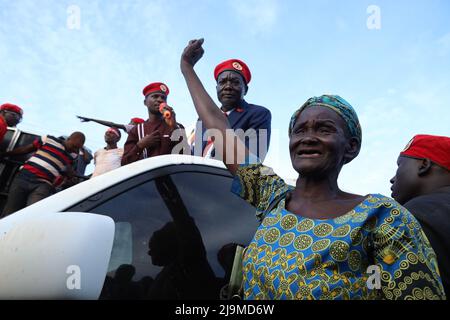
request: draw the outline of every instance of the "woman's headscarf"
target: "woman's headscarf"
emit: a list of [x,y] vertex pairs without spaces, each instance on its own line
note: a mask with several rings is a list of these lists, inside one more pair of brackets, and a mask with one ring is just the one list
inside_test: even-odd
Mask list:
[[308,107],[320,106],[328,108],[338,113],[342,117],[346,124],[351,137],[355,137],[359,139],[360,145],[362,140],[362,134],[360,125],[359,120],[355,111],[349,103],[339,96],[335,95],[323,95],[319,97],[313,97],[309,99],[295,112],[291,118],[289,126],[289,136],[291,136],[292,131],[299,114],[303,111]]

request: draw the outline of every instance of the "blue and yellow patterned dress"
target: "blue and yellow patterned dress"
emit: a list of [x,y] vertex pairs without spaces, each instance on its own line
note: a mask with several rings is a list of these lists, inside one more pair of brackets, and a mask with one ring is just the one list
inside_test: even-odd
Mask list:
[[[323,220],[305,218],[291,213],[285,209],[285,195],[294,188],[288,185],[269,168],[260,164],[240,165],[233,183],[232,191],[257,208],[257,215],[261,223],[251,243],[246,250],[243,261],[244,279],[244,299],[441,299],[445,299],[435,254],[416,219],[404,208],[392,199],[378,194],[370,195],[350,212],[335,219]],[[273,201],[281,200],[272,212],[265,212]],[[378,287],[376,278],[378,273]]]

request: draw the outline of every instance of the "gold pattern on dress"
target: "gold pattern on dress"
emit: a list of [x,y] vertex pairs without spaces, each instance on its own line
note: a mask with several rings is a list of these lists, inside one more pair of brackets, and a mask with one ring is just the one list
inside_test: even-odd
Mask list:
[[279,242],[280,246],[284,247],[290,245],[293,241],[295,237],[295,234],[292,232],[290,232],[285,234],[280,238]]
[[281,227],[285,230],[290,230],[296,226],[298,222],[298,220],[296,216],[291,214],[287,214],[281,221]]
[[351,228],[349,225],[344,225],[340,227],[339,227],[333,231],[331,235],[334,237],[343,237],[347,236],[350,232]]
[[[244,256],[245,298],[256,299],[373,299],[377,298],[392,299],[438,299],[444,297],[438,274],[436,257],[417,221],[408,211],[390,198],[371,194],[366,200],[347,214],[326,222],[299,217],[284,210],[284,197],[276,209],[268,213],[255,235]],[[255,206],[260,218],[271,202],[281,198],[289,188],[277,175],[266,176],[261,174],[265,167],[259,164],[238,168],[237,179],[241,184],[238,190],[243,198]],[[368,290],[366,283],[368,276],[365,272],[368,265],[374,263],[381,267],[382,290]]]
[[351,210],[350,212],[342,216],[335,218],[334,221],[337,224],[343,224],[349,222],[352,218],[352,217],[356,212],[355,210]]
[[367,220],[368,215],[366,211],[362,212],[361,212],[353,214],[352,217],[351,222],[356,223],[363,222]]
[[274,216],[276,217],[269,217],[269,216],[264,219],[262,223],[263,226],[268,227],[273,226],[277,224],[281,218],[281,213],[278,213]]
[[319,240],[313,243],[312,248],[312,249],[314,252],[318,252],[324,250],[329,247],[331,241],[328,239],[321,239],[323,240]]
[[280,232],[279,230],[275,228],[272,228],[268,230],[267,231],[264,235],[264,241],[270,244],[272,244],[276,242],[279,238],[280,236]]
[[351,270],[356,271],[361,269],[361,254],[360,252],[356,250],[352,250],[349,254],[348,262]]
[[356,246],[360,244],[361,243],[363,239],[362,228],[360,227],[356,227],[351,231],[350,235],[352,242],[352,246]]
[[330,247],[330,254],[333,259],[340,262],[347,260],[349,252],[349,246],[346,242],[338,240],[334,242],[333,242]]
[[312,245],[313,241],[312,237],[308,235],[300,235],[295,238],[294,244],[294,248],[298,250],[304,250],[308,248]]
[[262,238],[260,237],[263,237],[266,231],[266,229],[259,229],[255,234],[255,240],[258,240]]
[[326,223],[321,223],[317,225],[316,225],[313,230],[314,235],[318,236],[319,237],[324,237],[328,235],[333,231],[333,227],[330,224]]
[[310,219],[306,218],[305,218],[297,225],[296,229],[300,232],[305,232],[311,230],[314,226],[314,221]]

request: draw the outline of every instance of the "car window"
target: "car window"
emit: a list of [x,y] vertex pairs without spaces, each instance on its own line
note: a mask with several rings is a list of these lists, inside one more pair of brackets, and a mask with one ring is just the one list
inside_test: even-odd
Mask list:
[[122,265],[127,264],[132,264],[132,250],[133,245],[132,232],[132,227],[131,223],[127,222],[115,222],[115,231],[113,244],[108,271],[109,272],[116,270]]
[[116,222],[116,234],[107,278],[100,299],[218,299],[220,290],[229,280],[236,244],[248,245],[257,227],[254,208],[230,192],[232,180],[229,176],[193,171],[175,173],[154,179],[133,187],[117,195],[89,211],[110,216]]

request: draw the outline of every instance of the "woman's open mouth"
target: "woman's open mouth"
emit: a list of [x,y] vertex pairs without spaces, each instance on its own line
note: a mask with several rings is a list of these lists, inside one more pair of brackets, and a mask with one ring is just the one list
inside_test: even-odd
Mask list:
[[321,156],[322,154],[319,150],[315,149],[300,149],[296,154],[298,157],[303,158],[316,158]]

